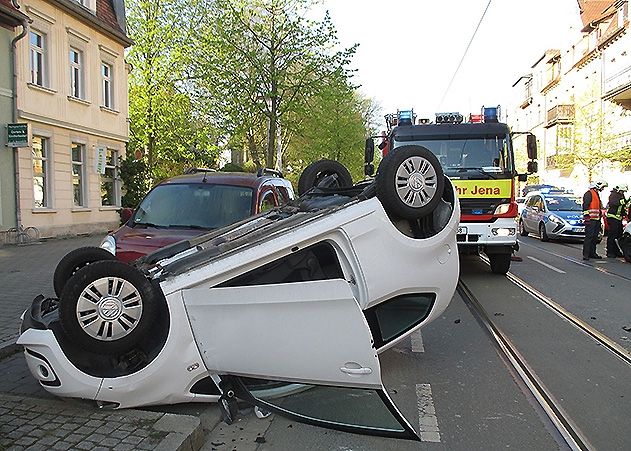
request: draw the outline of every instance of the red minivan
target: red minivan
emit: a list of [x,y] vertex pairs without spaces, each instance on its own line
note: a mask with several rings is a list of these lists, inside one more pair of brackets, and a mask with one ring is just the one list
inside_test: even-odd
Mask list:
[[130,262],[170,244],[197,236],[283,204],[294,198],[292,184],[278,172],[269,170],[261,171],[257,174],[217,172],[201,169],[197,169],[188,174],[172,178],[160,183],[149,192],[135,210],[124,209],[121,216],[125,222],[120,228],[106,236],[101,243],[100,247],[108,251],[124,262]]

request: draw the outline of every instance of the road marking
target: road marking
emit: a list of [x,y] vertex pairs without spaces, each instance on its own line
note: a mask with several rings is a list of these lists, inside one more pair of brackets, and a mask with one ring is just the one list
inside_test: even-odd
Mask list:
[[540,260],[536,258],[531,256],[528,256],[526,257],[552,270],[562,274],[565,274],[566,272],[551,265]]
[[411,335],[411,348],[412,352],[419,353],[424,353],[424,347],[420,328],[419,330],[414,331]]
[[431,388],[430,384],[416,384],[417,403],[419,414],[419,426],[421,441],[428,442],[440,442],[440,434],[435,409],[433,402]]

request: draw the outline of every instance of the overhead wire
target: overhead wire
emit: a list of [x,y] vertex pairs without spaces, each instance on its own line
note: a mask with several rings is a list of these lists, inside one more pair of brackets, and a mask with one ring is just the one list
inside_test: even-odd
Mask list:
[[488,10],[492,1],[493,0],[489,0],[471,37],[456,69],[442,97],[435,111],[439,111],[452,85],[463,62],[473,41]]

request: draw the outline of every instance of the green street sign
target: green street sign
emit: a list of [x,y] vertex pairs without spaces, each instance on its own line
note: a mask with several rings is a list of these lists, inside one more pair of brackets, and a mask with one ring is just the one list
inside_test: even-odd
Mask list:
[[7,124],[7,147],[28,147],[29,143],[28,124],[26,123],[15,123],[11,124]]

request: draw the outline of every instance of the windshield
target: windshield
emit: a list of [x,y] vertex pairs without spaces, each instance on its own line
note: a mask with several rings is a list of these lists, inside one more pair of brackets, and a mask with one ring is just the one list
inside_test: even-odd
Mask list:
[[551,197],[546,197],[546,201],[549,211],[582,211],[582,200],[578,197],[556,196]]
[[491,173],[499,173],[512,172],[513,164],[507,136],[496,136],[474,137],[458,139],[450,139],[443,136],[425,140],[403,141],[395,143],[395,147],[408,144],[418,144],[431,150],[439,159],[446,174],[453,175],[471,170],[479,172]]
[[148,225],[156,227],[180,227],[206,229],[213,229],[222,227],[244,219],[253,214],[252,203],[253,192],[251,188],[237,186],[205,184],[164,184],[156,187],[146,196],[137,209],[132,220],[134,225]]

